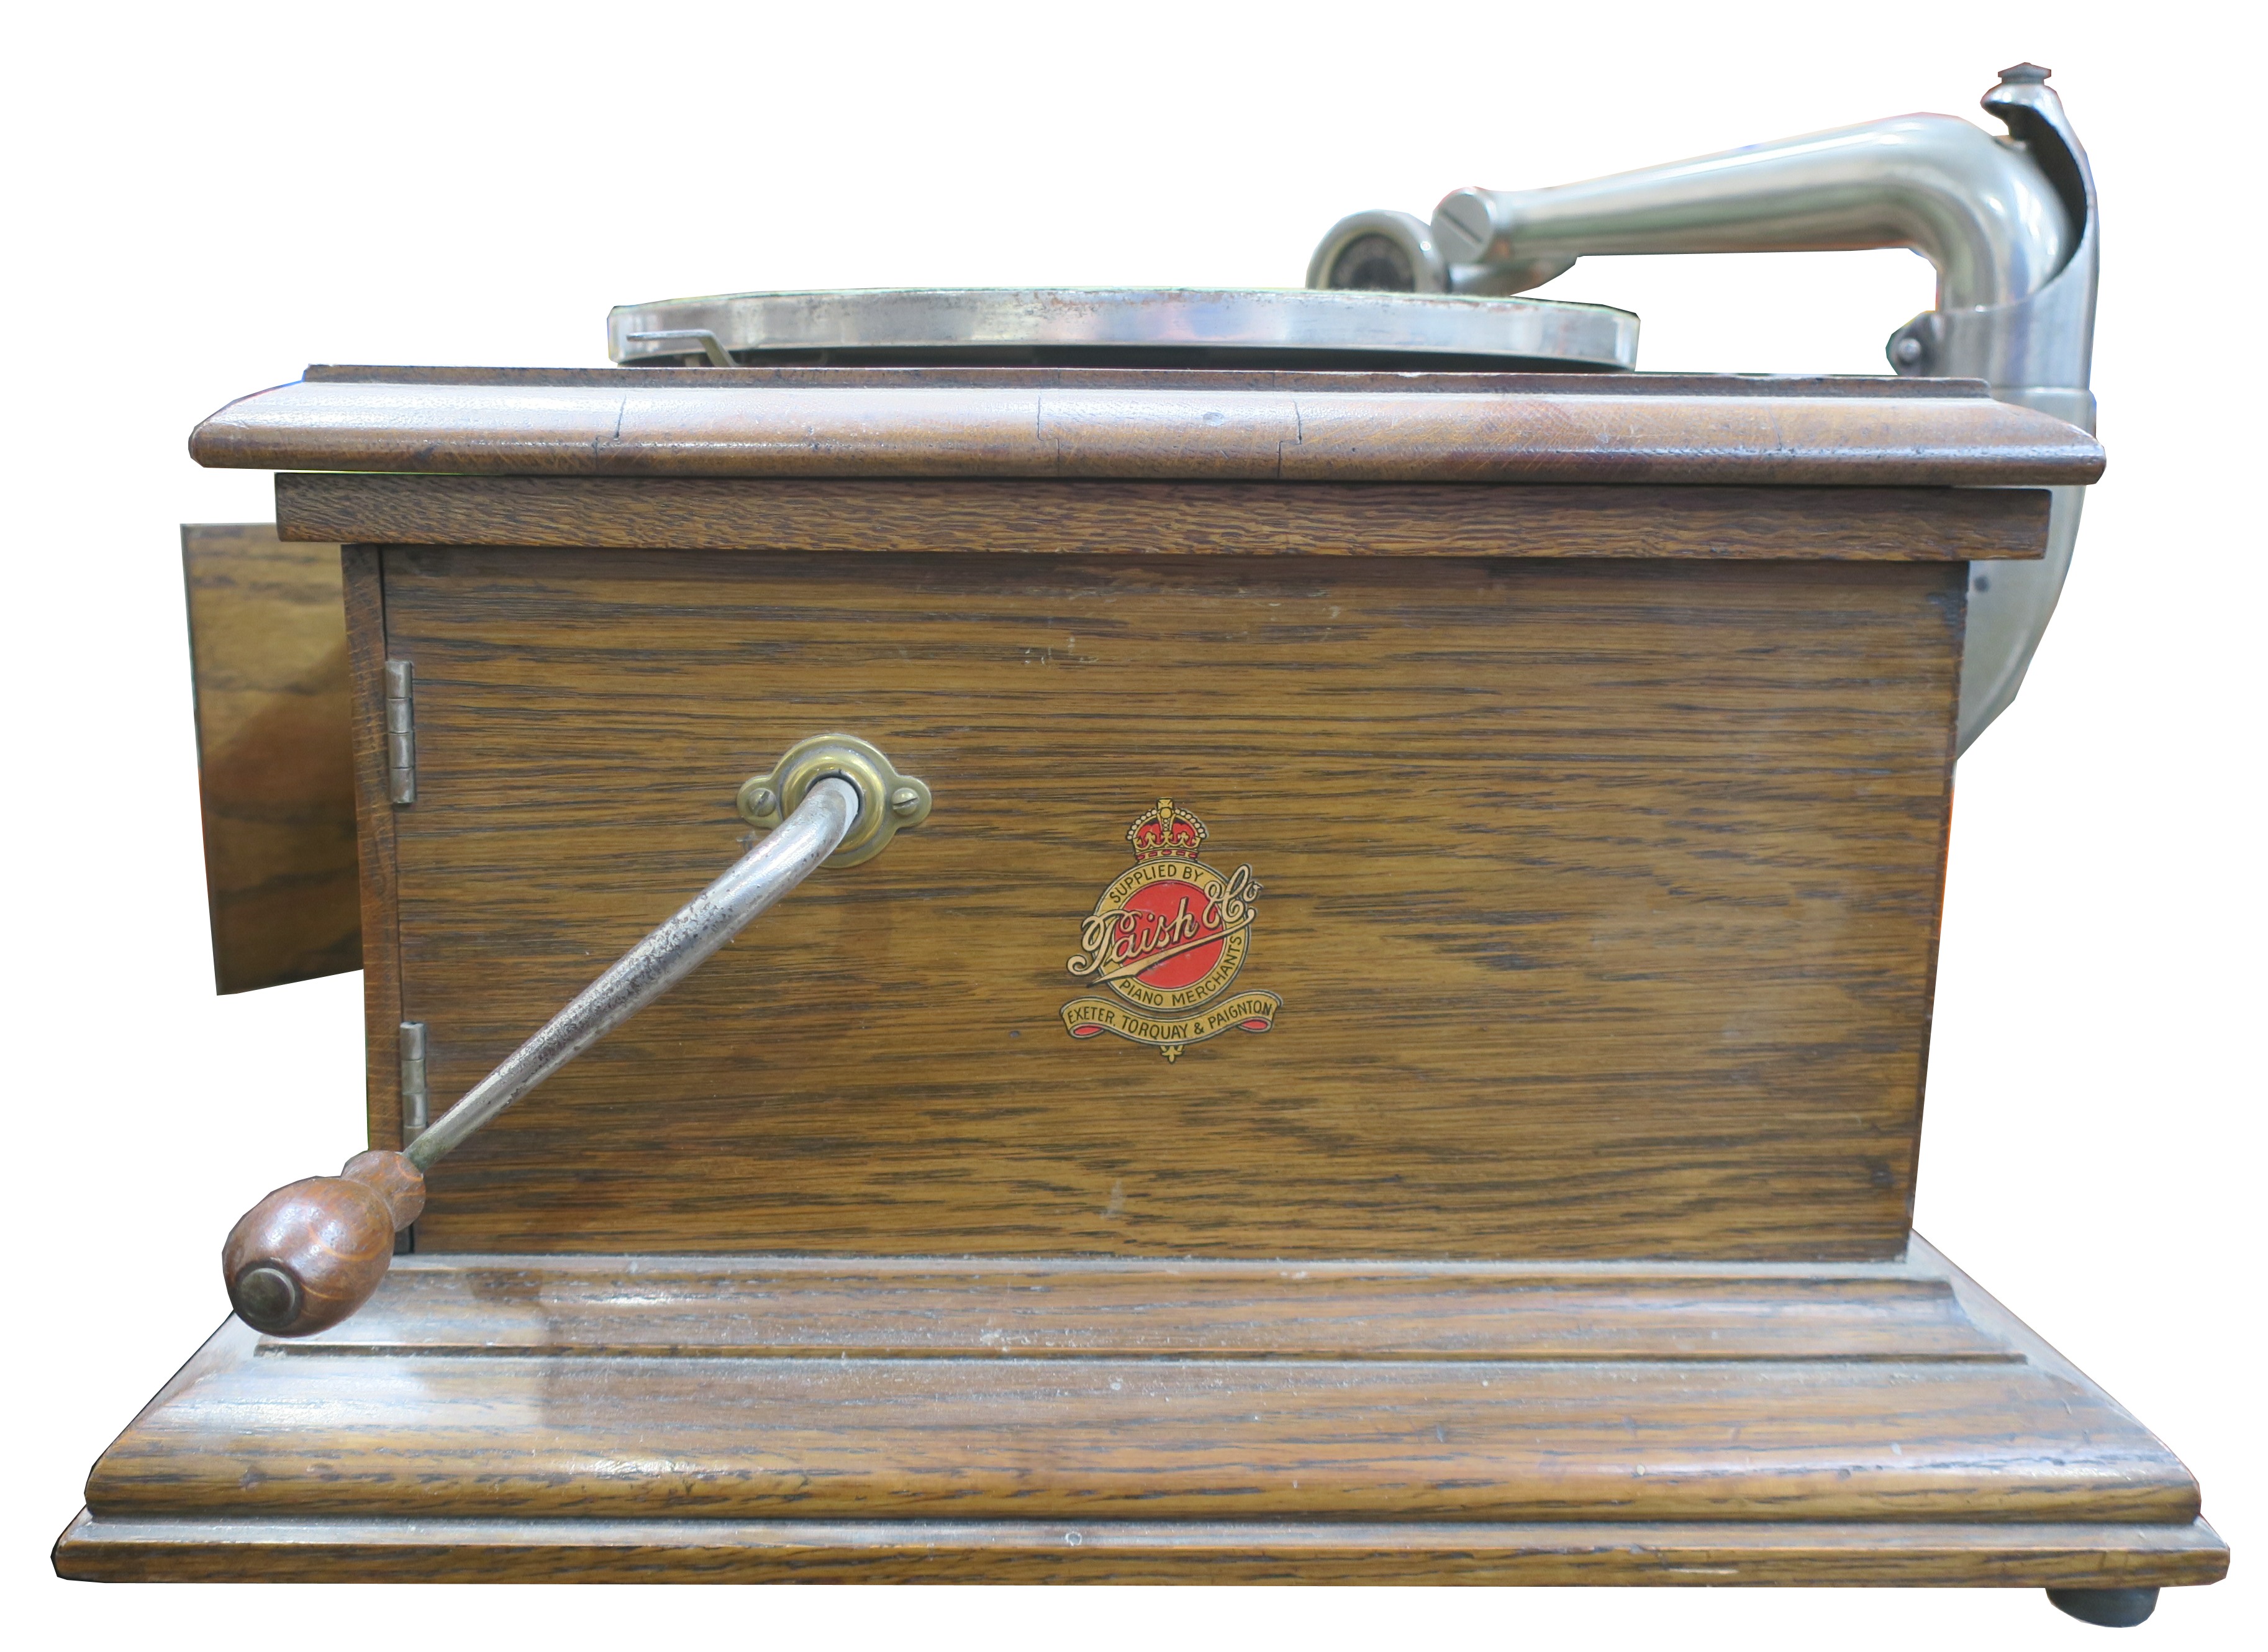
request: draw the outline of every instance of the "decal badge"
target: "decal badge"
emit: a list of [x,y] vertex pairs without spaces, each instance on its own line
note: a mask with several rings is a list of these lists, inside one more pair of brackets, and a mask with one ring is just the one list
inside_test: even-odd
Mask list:
[[1255,1034],[1268,1031],[1282,1005],[1277,994],[1248,989],[1224,997],[1246,961],[1260,888],[1248,864],[1225,876],[1195,857],[1208,831],[1199,818],[1163,799],[1127,830],[1136,863],[1107,888],[1082,926],[1079,952],[1067,962],[1070,973],[1116,996],[1074,999],[1060,1013],[1071,1036],[1085,1040],[1104,1032],[1158,1049],[1170,1063],[1187,1047],[1235,1028]]

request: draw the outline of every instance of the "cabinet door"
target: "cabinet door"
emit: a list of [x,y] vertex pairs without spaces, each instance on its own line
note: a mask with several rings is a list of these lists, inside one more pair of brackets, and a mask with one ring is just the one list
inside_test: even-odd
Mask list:
[[339,546],[281,542],[269,524],[188,524],[181,530],[193,669],[204,844],[217,991],[227,994],[359,969],[361,951],[348,672]]

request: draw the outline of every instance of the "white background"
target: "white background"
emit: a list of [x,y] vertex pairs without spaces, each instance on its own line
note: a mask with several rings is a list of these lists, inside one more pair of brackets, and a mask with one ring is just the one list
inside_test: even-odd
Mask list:
[[[990,1646],[1069,1636],[1087,1648],[1307,1644],[2050,1645],[2096,1637],[2028,1591],[447,1591],[101,1589],[53,1582],[46,1555],[95,1456],[223,1314],[213,1251],[246,1203],[277,1183],[336,1164],[359,1136],[358,980],[343,977],[223,1000],[211,996],[176,524],[269,518],[267,478],[192,467],[184,437],[222,402],[328,362],[600,365],[610,304],[744,288],[922,284],[1298,284],[1313,241],[1345,210],[1429,204],[1458,184],[1533,187],[1919,108],[1967,114],[2004,63],[2045,62],[2093,158],[2109,221],[2095,378],[2111,468],[2088,506],[2071,586],[2021,699],[1961,765],[1918,1225],[2163,1436],[2197,1471],[2238,1569],[2219,1588],[2169,1593],[2145,1635],[2161,1647],[2259,1646],[2268,1511],[2262,1430],[2260,709],[2260,173],[2250,9],[2124,4],[1075,7],[482,6],[49,8],[11,26],[6,101],[7,285],[4,859],[10,1315],[0,1577],[15,1643],[239,1645],[311,1631],[337,1648],[495,1642]],[[1584,262],[1547,291],[1639,311],[1645,368],[1882,372],[1881,340],[1931,299],[1926,266],[1893,253]]]

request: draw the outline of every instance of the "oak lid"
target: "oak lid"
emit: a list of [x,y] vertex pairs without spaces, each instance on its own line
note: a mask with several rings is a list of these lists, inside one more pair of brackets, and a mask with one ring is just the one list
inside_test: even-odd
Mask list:
[[1016,369],[625,369],[568,371],[331,368],[229,404],[197,427],[190,451],[205,466],[423,474],[740,477],[923,476],[1314,482],[1549,482],[1931,486],[2084,484],[2101,475],[2103,450],[2087,432],[2039,412],[1998,402],[1970,381],[1453,373],[1449,374]]

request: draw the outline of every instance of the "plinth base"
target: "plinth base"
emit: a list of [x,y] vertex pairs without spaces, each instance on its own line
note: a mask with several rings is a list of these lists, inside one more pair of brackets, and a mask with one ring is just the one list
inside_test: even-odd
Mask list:
[[370,1309],[328,1334],[286,1345],[227,1325],[99,1461],[55,1561],[64,1576],[111,1580],[815,1581],[1904,1584],[2136,1590],[2217,1580],[2228,1563],[2186,1469],[2124,1412],[1920,1242],[1896,1265],[1389,1265],[585,1257],[404,1258]]
[[83,1513],[58,1544],[57,1568],[65,1576],[99,1581],[838,1582],[1913,1586],[2035,1587],[2124,1590],[2215,1581],[2226,1572],[2227,1549],[2203,1522],[2175,1526],[1742,1523],[1435,1523],[858,1522],[320,1520],[259,1523],[107,1520]]

